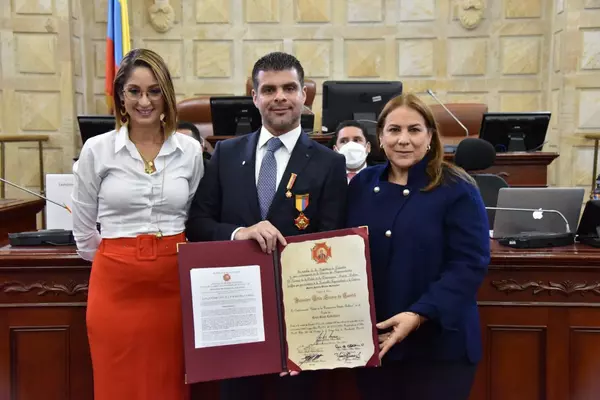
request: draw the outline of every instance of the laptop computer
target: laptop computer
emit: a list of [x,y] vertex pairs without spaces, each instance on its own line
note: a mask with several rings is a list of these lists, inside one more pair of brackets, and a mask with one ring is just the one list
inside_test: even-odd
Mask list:
[[600,247],[600,200],[591,200],[587,202],[577,229],[577,241],[581,243],[590,245],[596,247]]
[[[578,223],[584,196],[584,188],[553,187],[541,188],[508,187],[499,189],[497,208],[524,209],[533,209],[537,211],[496,210],[491,238],[498,239],[520,236],[540,236],[566,233],[566,227],[565,218],[568,222],[570,232],[574,233]],[[559,214],[550,210],[555,210],[561,213],[565,219]]]

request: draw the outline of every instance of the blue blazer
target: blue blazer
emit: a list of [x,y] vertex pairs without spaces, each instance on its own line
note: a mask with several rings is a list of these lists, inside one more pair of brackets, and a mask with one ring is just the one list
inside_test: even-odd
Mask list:
[[[344,156],[310,139],[306,134],[302,132],[295,146],[268,213],[267,218],[284,236],[288,236],[343,228],[346,216],[347,182]],[[207,169],[192,202],[186,227],[187,238],[191,241],[203,241],[230,240],[232,232],[239,227],[248,227],[261,221],[255,177],[256,148],[259,136],[259,131],[243,136],[218,142]],[[299,229],[294,221],[300,213],[296,208],[295,196],[309,194],[308,205],[303,213],[309,220],[309,225],[303,230]],[[286,197],[286,186],[292,173],[298,174],[291,190],[292,197]]]
[[377,321],[380,322],[404,311],[412,311],[428,318],[427,322],[390,350],[386,358],[394,359],[443,360],[468,361],[475,363],[480,360],[482,349],[476,294],[486,273],[490,258],[489,227],[485,208],[477,187],[445,171],[442,185],[428,192],[421,191],[429,182],[426,170],[427,157],[410,168],[406,187],[387,182],[389,163],[370,167],[362,171],[350,181],[349,192],[347,227],[368,226]]

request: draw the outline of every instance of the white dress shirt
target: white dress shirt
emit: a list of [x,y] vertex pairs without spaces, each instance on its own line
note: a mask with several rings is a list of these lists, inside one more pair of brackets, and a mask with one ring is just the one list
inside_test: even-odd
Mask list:
[[[347,182],[349,183],[352,178],[358,174],[358,173],[367,168],[367,163],[365,162],[362,167],[357,170],[351,170],[347,169]],[[351,179],[350,174],[354,174]]]
[[[278,187],[289,162],[293,150],[302,132],[300,124],[299,126],[290,131],[278,136],[283,145],[273,153],[277,164],[276,185],[276,191]],[[262,161],[266,152],[268,140],[276,136],[273,135],[263,126],[260,131],[256,149],[255,172],[255,182],[257,185]],[[238,227],[233,232],[230,239],[233,240],[237,231],[242,228]]]
[[[82,149],[79,159],[73,168],[74,182],[72,197],[73,203],[73,232],[79,255],[86,260],[92,261],[102,238],[134,237],[141,234],[161,232],[165,236],[178,234],[184,231],[185,223],[193,196],[204,173],[202,150],[199,142],[194,138],[175,132],[166,139],[154,161],[156,171],[148,175],[144,170],[144,163],[136,147],[129,137],[128,129],[123,127],[118,131],[113,131],[88,139]],[[98,233],[96,226],[98,220],[101,226],[101,234]]]
[[[277,189],[282,178],[285,170],[290,159],[293,150],[302,132],[300,125],[298,127],[277,137],[280,139],[283,145],[273,153],[277,164],[276,189]],[[255,171],[255,182],[257,185],[262,161],[267,150],[267,141],[274,137],[263,125],[260,132],[256,150]]]

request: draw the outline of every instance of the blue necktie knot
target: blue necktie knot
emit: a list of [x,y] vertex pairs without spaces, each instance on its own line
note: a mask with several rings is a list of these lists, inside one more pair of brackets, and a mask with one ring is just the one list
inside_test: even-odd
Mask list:
[[283,144],[279,138],[275,137],[273,137],[267,141],[267,151],[274,152],[278,150]]

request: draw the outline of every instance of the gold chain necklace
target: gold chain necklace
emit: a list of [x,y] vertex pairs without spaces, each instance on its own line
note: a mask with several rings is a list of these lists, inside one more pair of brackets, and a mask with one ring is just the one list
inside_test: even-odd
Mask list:
[[[144,169],[145,173],[150,174],[151,174],[156,171],[156,167],[154,161],[154,160],[149,161],[145,159],[136,143],[132,141],[144,163]],[[162,145],[161,143],[161,147],[162,149]],[[131,141],[131,136],[130,139]],[[164,139],[163,142],[164,144]]]
[[156,169],[153,161],[147,161],[138,149],[138,151],[144,163],[144,169],[147,174],[151,174],[156,171]]

